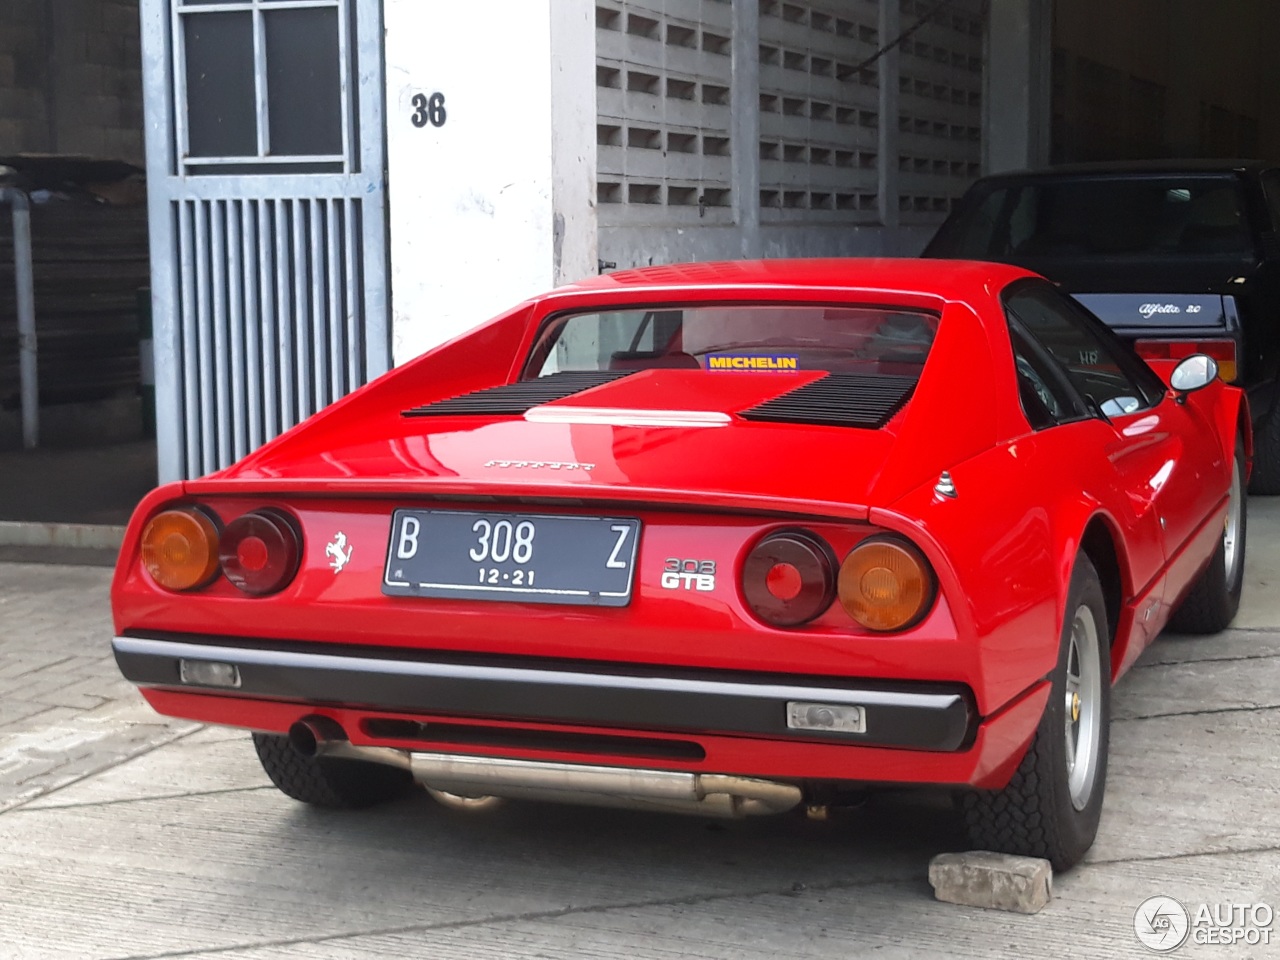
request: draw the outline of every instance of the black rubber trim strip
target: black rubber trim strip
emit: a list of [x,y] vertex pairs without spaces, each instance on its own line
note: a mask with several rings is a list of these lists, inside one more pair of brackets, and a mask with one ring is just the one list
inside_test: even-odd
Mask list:
[[745,420],[880,429],[907,403],[918,381],[915,377],[892,375],[877,375],[833,373],[738,413]]
[[635,369],[618,371],[567,371],[523,381],[490,387],[439,400],[403,411],[402,416],[409,417],[451,415],[519,415],[536,406],[573,395],[635,373]]
[[[215,637],[197,642],[119,636],[112,641],[116,660],[125,678],[141,686],[224,693],[236,696],[359,706],[369,709],[550,722],[580,723],[603,727],[748,735],[953,752],[969,744],[973,714],[967,689],[960,685],[815,682],[768,674],[752,681],[717,679],[714,671],[692,676],[616,673],[465,662],[291,650],[275,646],[220,645]],[[785,720],[788,700],[864,707],[867,733],[859,734],[789,729]],[[182,684],[179,675],[180,659],[235,664],[241,683],[235,690]]]

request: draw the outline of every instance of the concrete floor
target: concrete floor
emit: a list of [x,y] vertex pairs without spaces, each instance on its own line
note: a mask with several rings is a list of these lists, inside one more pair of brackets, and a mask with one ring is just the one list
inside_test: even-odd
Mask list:
[[[1280,497],[1251,502],[1246,595],[1235,629],[1213,638],[1162,637],[1117,688],[1108,794],[1101,833],[1085,865],[1055,879],[1055,899],[1037,916],[1022,916],[954,906],[933,901],[924,870],[932,854],[964,847],[957,822],[936,797],[886,798],[822,824],[789,817],[730,823],[523,803],[483,816],[456,815],[421,796],[375,811],[333,814],[296,805],[268,786],[244,734],[159,719],[116,679],[107,649],[106,571],[0,564],[0,701],[20,705],[0,736],[0,960],[187,957],[234,960],[507,957],[745,958],[954,957],[1145,957],[1132,929],[1135,907],[1158,893],[1190,905],[1263,902],[1280,906]],[[1280,947],[1187,945],[1176,954],[1209,958],[1280,956]]]

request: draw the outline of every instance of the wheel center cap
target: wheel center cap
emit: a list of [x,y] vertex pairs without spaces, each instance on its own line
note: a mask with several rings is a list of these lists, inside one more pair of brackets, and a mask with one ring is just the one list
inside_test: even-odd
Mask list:
[[1077,692],[1073,692],[1071,700],[1071,719],[1073,723],[1078,722],[1080,717],[1081,698]]

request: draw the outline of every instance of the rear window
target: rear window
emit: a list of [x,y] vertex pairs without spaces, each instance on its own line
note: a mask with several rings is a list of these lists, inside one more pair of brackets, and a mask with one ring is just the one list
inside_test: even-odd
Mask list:
[[804,305],[719,305],[662,308],[576,314],[554,318],[544,331],[526,367],[526,377],[539,377],[567,371],[620,371],[653,368],[683,368],[711,373],[780,373],[810,371],[919,375],[937,331],[938,316],[923,312],[882,307],[840,307]]
[[1234,177],[1146,177],[1129,179],[1103,178],[994,186],[972,203],[946,228],[930,251],[931,255],[956,258],[1024,261],[1108,258],[1175,259],[1238,258],[1251,252],[1251,241],[1242,210],[1240,186]]

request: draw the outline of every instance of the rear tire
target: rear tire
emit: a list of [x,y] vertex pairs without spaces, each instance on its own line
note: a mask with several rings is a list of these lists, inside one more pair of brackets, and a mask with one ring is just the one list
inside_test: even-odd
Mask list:
[[962,801],[971,844],[977,849],[1048,859],[1056,872],[1070,868],[1082,859],[1096,837],[1105,793],[1110,719],[1110,635],[1101,583],[1092,562],[1083,554],[1077,558],[1070,585],[1058,660],[1044,714],[1026,754],[1007,786],[997,791],[975,791],[965,794]]
[[387,765],[320,756],[304,757],[291,746],[287,737],[273,734],[253,733],[253,742],[263,768],[277,788],[293,799],[316,806],[349,809],[362,808],[401,797],[409,793],[415,781],[408,771]]
[[1228,627],[1238,611],[1243,583],[1247,525],[1247,506],[1241,481],[1244,474],[1244,451],[1242,441],[1237,441],[1233,465],[1233,473],[1227,516],[1222,537],[1209,564],[1194,583],[1180,605],[1170,618],[1169,629],[1174,632],[1192,634],[1216,633]]

